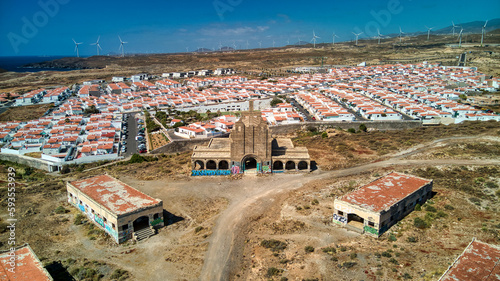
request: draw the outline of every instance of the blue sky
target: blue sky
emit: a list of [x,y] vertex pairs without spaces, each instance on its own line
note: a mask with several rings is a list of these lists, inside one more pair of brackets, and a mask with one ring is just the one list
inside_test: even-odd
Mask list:
[[119,35],[125,42],[125,53],[176,52],[192,51],[199,47],[216,48],[220,45],[242,48],[255,48],[262,42],[262,47],[271,47],[274,39],[276,47],[301,40],[310,42],[313,30],[319,38],[317,42],[331,42],[333,31],[339,36],[338,41],[353,40],[352,31],[365,32],[360,38],[373,35],[379,27],[382,34],[397,33],[400,25],[405,32],[424,31],[425,25],[440,28],[451,25],[451,20],[456,23],[499,18],[500,0],[477,0],[473,2],[462,0],[429,1],[425,0],[317,1],[263,1],[255,0],[161,1],[113,1],[41,0],[5,1],[0,2],[0,56],[27,55],[76,55],[72,38],[81,43],[80,56],[96,55],[96,47],[92,45],[100,34],[101,53],[119,53]]

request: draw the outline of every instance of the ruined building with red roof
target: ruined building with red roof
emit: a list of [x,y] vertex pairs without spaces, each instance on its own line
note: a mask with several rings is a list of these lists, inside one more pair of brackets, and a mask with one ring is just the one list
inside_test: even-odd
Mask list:
[[162,200],[153,198],[108,175],[102,175],[67,183],[68,202],[81,210],[87,217],[91,221],[97,225],[112,237],[118,244],[130,239],[140,240],[148,237],[154,234],[156,228],[164,227],[163,212],[163,204]]
[[342,225],[349,229],[363,233],[367,233],[375,236],[379,236],[412,211],[418,203],[421,205],[432,196],[432,191],[433,181],[418,177],[401,173],[393,172],[334,200],[334,207],[333,222]]

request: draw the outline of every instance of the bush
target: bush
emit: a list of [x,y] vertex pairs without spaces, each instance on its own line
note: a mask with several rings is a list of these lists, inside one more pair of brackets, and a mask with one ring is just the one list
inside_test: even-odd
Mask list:
[[441,210],[437,212],[436,217],[439,218],[447,217],[447,215],[443,210],[442,212]]
[[387,251],[383,252],[381,255],[384,257],[391,258],[392,257],[391,253],[390,253]]
[[77,214],[75,217],[74,224],[76,225],[80,225],[84,222],[82,221],[86,218],[81,214]]
[[128,271],[120,269],[117,269],[111,274],[110,279],[114,280],[112,279],[118,280],[118,279],[122,280],[128,276]]
[[284,103],[282,102],[284,101],[278,98],[273,98],[273,99],[270,103],[271,107],[273,107],[280,103]]
[[418,241],[416,237],[411,236],[409,237],[408,238],[408,242],[412,243],[416,243]]
[[323,132],[321,135],[322,138],[327,138],[328,137],[328,133],[327,132]]
[[392,242],[398,241],[397,240],[397,239],[395,235],[394,234],[390,234],[388,237],[388,240]]
[[328,254],[332,255],[336,253],[336,249],[333,247],[326,247],[328,248],[324,248],[321,250],[325,253],[329,253]]
[[280,281],[288,281],[288,278],[286,277],[281,277]]
[[430,224],[422,219],[418,217],[414,219],[414,226],[420,229],[424,229],[430,227]]
[[331,257],[331,261],[337,262],[338,260],[338,258],[336,257]]
[[499,185],[494,182],[490,181],[489,181],[485,183],[485,186],[488,188],[494,189],[495,188],[499,188]]
[[304,249],[306,253],[309,253],[314,252],[315,248],[314,250],[314,247],[310,246],[306,246]]
[[343,252],[347,251],[347,248],[345,246],[341,246],[340,249],[341,252]]
[[312,205],[316,205],[320,203],[319,202],[317,199],[313,199],[311,203]]
[[61,174],[66,174],[71,172],[71,171],[68,165],[63,165],[60,171]]
[[437,210],[434,206],[428,205],[426,207],[426,211],[431,212],[436,212]]
[[342,265],[342,267],[347,268],[351,268],[357,264],[356,262],[344,262]]
[[68,210],[67,210],[62,206],[57,207],[54,211],[54,213],[59,214],[63,214],[68,212]]
[[284,242],[277,240],[272,239],[270,240],[264,240],[261,242],[261,246],[262,246],[269,249],[274,252],[284,250],[287,246],[288,245]]
[[443,207],[447,210],[453,210],[456,209],[452,206],[448,204],[447,204]]
[[347,132],[352,133],[356,133],[356,130],[353,128],[349,128],[347,131]]
[[400,263],[394,258],[390,258],[392,259],[389,259],[389,263],[390,262],[397,265],[398,264]]
[[144,162],[145,158],[138,154],[133,154],[130,160],[129,159],[129,163],[140,163]]
[[367,132],[367,126],[364,124],[360,124],[359,127],[359,131],[366,132]]
[[403,276],[403,279],[412,279],[412,277],[409,273],[405,273]]
[[351,259],[356,259],[357,257],[357,253],[351,253],[350,256]]
[[282,270],[272,267],[270,267],[269,269],[268,267],[267,273],[267,277],[270,277],[275,276],[281,274]]
[[421,205],[420,204],[416,204],[415,209],[415,211],[421,211]]
[[195,233],[197,233],[204,229],[202,226],[199,226],[195,228]]

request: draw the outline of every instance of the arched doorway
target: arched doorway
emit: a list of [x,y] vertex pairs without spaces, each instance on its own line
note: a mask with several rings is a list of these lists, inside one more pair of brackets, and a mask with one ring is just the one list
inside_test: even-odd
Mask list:
[[275,161],[273,164],[273,170],[283,170],[283,162],[281,161]]
[[225,170],[229,169],[229,165],[227,161],[225,160],[221,160],[219,163],[219,170]]
[[256,170],[257,168],[257,161],[255,157],[251,156],[246,156],[245,158],[244,156],[242,163],[243,169],[244,171],[251,170]]
[[286,164],[285,169],[288,170],[295,170],[295,162],[291,161],[288,161]]
[[204,169],[204,165],[203,161],[199,160],[196,160],[194,163],[194,170],[202,170]]
[[306,161],[300,161],[298,164],[298,169],[300,170],[304,170],[308,169],[308,165]]
[[149,223],[149,217],[147,216],[142,216],[138,218],[133,222],[134,233],[145,228],[149,228],[150,224]]
[[214,160],[211,160],[207,161],[206,165],[206,169],[209,170],[215,170],[217,169],[217,165],[215,161]]

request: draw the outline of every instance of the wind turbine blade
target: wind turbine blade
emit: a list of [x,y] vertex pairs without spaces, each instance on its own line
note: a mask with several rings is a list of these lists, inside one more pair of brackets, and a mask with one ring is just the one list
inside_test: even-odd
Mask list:
[[487,19],[484,25],[484,28],[486,28],[486,26],[488,22],[488,21]]
[[102,50],[101,46],[98,44],[97,43],[98,48]]
[[72,39],[75,44],[76,44],[76,41],[73,39]]

